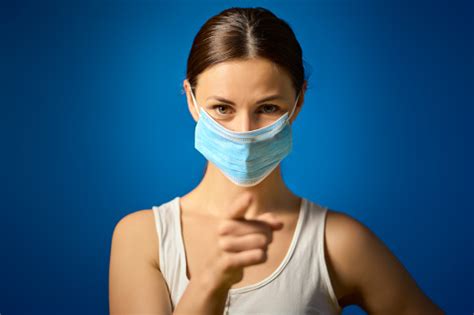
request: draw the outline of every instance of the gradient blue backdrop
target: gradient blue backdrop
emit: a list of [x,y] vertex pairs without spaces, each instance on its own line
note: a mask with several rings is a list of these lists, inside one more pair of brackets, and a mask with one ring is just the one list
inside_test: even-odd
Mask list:
[[[473,10],[468,1],[451,3],[382,1],[215,1],[211,2],[93,1],[37,2],[2,3],[0,7],[1,143],[0,306],[0,314],[106,314],[108,310],[108,266],[112,231],[119,219],[129,213],[163,203],[192,189],[201,178],[205,160],[194,148],[194,124],[181,91],[187,57],[194,36],[206,19],[230,6],[265,6],[290,23],[301,43],[310,76],[304,107],[294,125],[294,150],[282,163],[284,179],[293,191],[318,203],[349,214],[370,227],[400,259],[427,295],[450,314],[469,314],[473,313],[472,160],[473,131],[468,120],[473,118]],[[364,314],[360,309],[351,306],[343,314]]]

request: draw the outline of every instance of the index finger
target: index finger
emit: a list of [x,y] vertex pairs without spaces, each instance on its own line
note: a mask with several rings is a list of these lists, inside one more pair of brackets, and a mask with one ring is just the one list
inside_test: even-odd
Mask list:
[[252,195],[249,193],[244,193],[244,194],[238,197],[232,204],[228,212],[226,213],[225,218],[230,219],[243,219],[245,218],[245,214],[252,201]]

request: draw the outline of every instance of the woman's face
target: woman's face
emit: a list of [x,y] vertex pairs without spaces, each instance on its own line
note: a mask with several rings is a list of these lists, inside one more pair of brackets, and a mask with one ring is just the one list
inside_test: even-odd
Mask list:
[[[262,58],[243,60],[235,60],[223,62],[208,68],[198,76],[197,89],[195,89],[195,95],[198,105],[208,112],[218,123],[231,130],[241,132],[261,128],[274,122],[286,112],[290,113],[295,105],[296,94],[289,76],[280,66]],[[199,118],[191,98],[189,83],[185,79],[184,86],[187,93],[188,107],[195,121]],[[298,114],[304,99],[305,82],[295,110],[290,120],[292,122]]]

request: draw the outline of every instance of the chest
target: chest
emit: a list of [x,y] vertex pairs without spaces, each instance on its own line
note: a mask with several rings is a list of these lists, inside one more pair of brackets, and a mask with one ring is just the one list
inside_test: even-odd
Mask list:
[[[187,270],[186,270],[188,279],[191,279],[194,274],[198,274],[207,267],[208,260],[214,256],[217,250],[218,239],[217,232],[218,221],[214,219],[207,219],[196,217],[183,215],[181,228],[185,251]],[[238,288],[243,287],[257,283],[267,278],[277,269],[284,259],[290,247],[295,232],[297,217],[294,215],[289,215],[281,219],[284,223],[284,229],[273,232],[273,241],[269,245],[267,251],[267,260],[263,263],[245,267],[244,272],[243,279],[239,282],[233,285],[232,288]]]

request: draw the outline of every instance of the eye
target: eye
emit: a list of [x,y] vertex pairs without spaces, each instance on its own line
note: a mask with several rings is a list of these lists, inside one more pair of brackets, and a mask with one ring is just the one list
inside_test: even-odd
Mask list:
[[263,113],[267,114],[271,114],[276,113],[280,111],[280,107],[276,105],[272,104],[265,104],[260,107],[261,109],[262,107]]
[[[211,109],[217,113],[219,115],[227,115],[231,113],[232,109],[232,107],[224,104],[219,104],[211,106]],[[265,114],[272,114],[280,112],[280,107],[276,105],[272,104],[264,104],[259,108],[259,112]]]
[[210,107],[213,109],[211,110],[217,111],[217,113],[221,115],[225,115],[229,113],[229,108],[231,107],[226,105],[220,104]]

